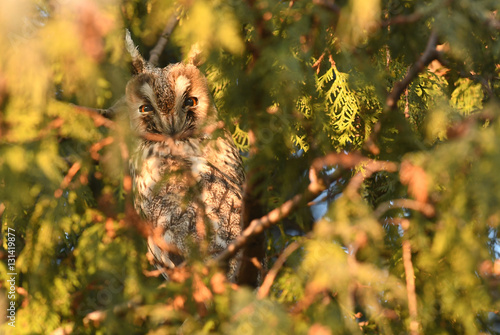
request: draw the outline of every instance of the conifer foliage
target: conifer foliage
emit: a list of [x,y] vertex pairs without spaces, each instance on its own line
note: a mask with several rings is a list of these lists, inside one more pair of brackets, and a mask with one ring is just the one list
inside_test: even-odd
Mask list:
[[[30,0],[3,0],[0,4],[0,192],[1,245],[0,252],[0,333],[22,334],[492,334],[500,332],[500,33],[499,0],[315,0],[311,1],[231,0],[108,0],[104,1]],[[128,162],[134,139],[125,117],[105,117],[124,92],[130,73],[130,60],[123,43],[127,28],[144,56],[154,56],[160,66],[187,59],[197,42],[200,67],[206,75],[220,116],[241,151],[247,173],[248,208],[247,235],[264,237],[265,263],[258,288],[227,282],[219,265],[234,255],[229,251],[210,261],[195,247],[185,266],[171,272],[167,283],[148,259],[144,224],[133,208]],[[248,250],[252,239],[237,239],[237,247]]]

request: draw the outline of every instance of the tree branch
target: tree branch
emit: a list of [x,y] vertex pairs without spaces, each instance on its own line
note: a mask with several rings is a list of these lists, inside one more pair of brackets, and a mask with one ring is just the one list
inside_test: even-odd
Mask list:
[[435,215],[435,210],[433,206],[427,203],[420,202],[415,200],[407,199],[396,199],[388,201],[381,204],[377,207],[373,213],[375,217],[379,218],[387,211],[394,208],[406,208],[422,212],[426,217],[431,217]]
[[125,315],[128,311],[133,310],[138,307],[141,302],[141,299],[138,299],[138,301],[130,301],[120,304],[114,306],[112,310],[97,310],[87,314],[84,318],[83,322],[85,326],[89,325],[91,322],[96,325],[98,325],[106,319],[108,314],[110,311],[114,314],[118,316]]
[[396,83],[386,99],[386,107],[390,109],[395,109],[398,101],[401,95],[404,91],[420,72],[428,65],[434,60],[438,58],[439,54],[436,48],[437,47],[438,37],[435,31],[433,31],[430,36],[425,50],[421,57],[417,61],[410,69],[404,78],[400,81]]
[[[425,49],[422,55],[412,67],[408,71],[404,78],[400,81],[395,83],[394,86],[386,98],[386,105],[384,109],[384,112],[390,111],[396,109],[400,96],[420,72],[434,60],[440,58],[440,53],[437,49],[438,37],[436,32],[432,30]],[[364,148],[372,153],[372,154],[377,155],[380,153],[380,149],[375,145],[375,140],[381,129],[381,124],[380,120],[374,125],[371,135],[365,140]]]
[[69,186],[70,183],[73,178],[80,169],[82,164],[78,161],[76,161],[69,169],[66,175],[61,183],[60,188],[59,188],[55,191],[54,196],[55,198],[59,198],[61,197],[63,193],[63,189],[64,189]]
[[339,179],[340,175],[335,173],[330,176],[325,177],[325,181],[318,178],[318,172],[325,166],[340,165],[344,168],[352,168],[362,163],[367,167],[363,175],[356,178],[356,182],[352,184],[348,192],[355,190],[359,187],[359,178],[362,180],[373,173],[380,170],[393,171],[397,169],[395,163],[391,162],[382,162],[369,159],[358,154],[345,154],[331,153],[323,157],[318,158],[314,160],[309,171],[310,184],[304,193],[295,195],[292,199],[288,200],[279,207],[274,209],[264,216],[260,218],[252,220],[249,225],[224,251],[211,261],[216,264],[220,264],[232,257],[251,240],[251,238],[261,233],[266,229],[279,222],[284,218],[288,217],[296,209],[302,204],[306,204],[315,198],[330,185],[335,181]]
[[301,243],[297,241],[295,241],[288,246],[281,254],[276,261],[271,269],[266,276],[264,280],[257,293],[258,299],[262,299],[267,296],[280,268],[283,266],[289,256],[300,247]]
[[335,1],[331,0],[313,0],[313,3],[335,13],[339,14],[341,9],[340,6],[335,3]]
[[376,172],[383,171],[393,172],[397,171],[398,167],[397,163],[391,162],[371,160],[367,160],[365,164],[363,164],[364,169],[353,176],[350,180],[344,192],[345,195],[352,198],[358,195],[358,191],[362,184],[364,180],[368,178]]
[[[481,84],[484,90],[488,95],[491,99],[496,98],[495,94],[488,80],[482,76],[474,73],[475,72],[469,72],[462,70],[454,70],[457,71],[458,75],[463,78],[467,78]],[[438,54],[438,58],[437,59],[441,65],[445,67],[446,68],[452,68],[452,67],[449,61],[443,58],[441,54]]]
[[387,20],[381,22],[381,27],[386,27],[397,24],[409,24],[414,23],[421,19],[423,17],[422,13],[418,11],[408,15],[399,15],[391,18]]
[[116,126],[115,122],[104,116],[107,115],[107,110],[101,109],[97,109],[81,106],[76,105],[72,105],[78,113],[84,114],[90,117],[94,120],[94,124],[98,127],[100,126],[104,126],[111,129],[115,129],[117,127]]
[[180,8],[175,10],[169,18],[165,27],[157,43],[150,53],[149,63],[155,66],[159,65],[158,64],[159,58],[163,51],[167,43],[170,36],[177,25],[179,21]]

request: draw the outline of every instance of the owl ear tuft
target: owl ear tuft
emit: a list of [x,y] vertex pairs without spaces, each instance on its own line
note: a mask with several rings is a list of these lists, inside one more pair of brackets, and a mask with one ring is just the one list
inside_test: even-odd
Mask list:
[[203,64],[205,60],[203,59],[202,55],[202,51],[199,43],[196,43],[192,45],[188,54],[187,61],[188,65],[189,64],[195,65],[197,67],[198,67]]
[[138,50],[138,48],[134,43],[131,36],[130,32],[127,28],[126,30],[125,37],[125,45],[132,59],[132,63],[135,73],[139,74],[140,73],[144,72],[144,71],[146,67],[146,62],[140,54]]

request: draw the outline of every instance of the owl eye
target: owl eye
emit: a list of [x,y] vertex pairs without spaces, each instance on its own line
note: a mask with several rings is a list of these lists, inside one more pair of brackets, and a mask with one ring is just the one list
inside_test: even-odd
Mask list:
[[198,99],[194,97],[188,97],[184,102],[184,107],[193,107],[197,105],[198,103]]
[[140,113],[143,114],[149,114],[153,112],[154,110],[153,106],[148,104],[144,105],[141,105],[139,108]]

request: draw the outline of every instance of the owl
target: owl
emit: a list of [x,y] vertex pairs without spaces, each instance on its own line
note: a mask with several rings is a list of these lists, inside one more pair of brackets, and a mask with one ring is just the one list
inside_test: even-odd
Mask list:
[[[188,257],[193,246],[208,241],[206,248],[211,256],[215,256],[227,247],[241,232],[242,197],[245,176],[241,158],[230,134],[226,130],[217,136],[213,130],[217,128],[217,110],[211,98],[205,77],[195,65],[182,63],[171,64],[163,68],[156,67],[144,60],[128,35],[127,48],[132,57],[132,64],[136,73],[126,85],[126,105],[132,129],[138,135],[135,149],[131,155],[130,169],[133,180],[134,205],[136,210],[151,226],[148,247],[158,267],[175,268]],[[234,282],[236,270],[236,260],[230,260],[228,276]],[[166,243],[159,243],[158,234]],[[174,248],[166,248],[161,245],[168,245]]]

